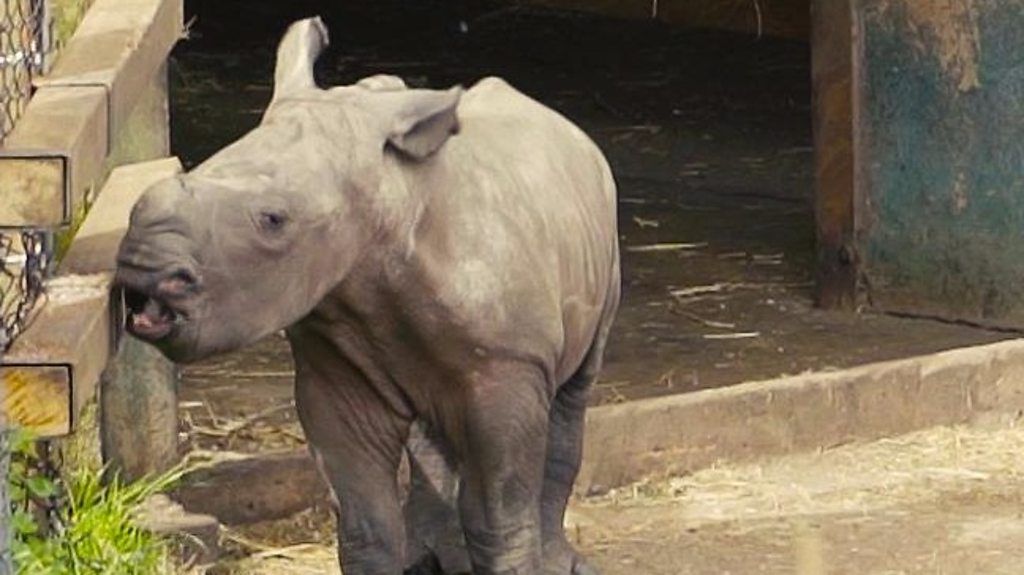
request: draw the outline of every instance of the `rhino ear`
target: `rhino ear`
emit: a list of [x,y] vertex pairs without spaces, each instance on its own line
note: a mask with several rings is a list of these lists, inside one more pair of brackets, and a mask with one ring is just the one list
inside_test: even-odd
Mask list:
[[450,136],[458,132],[457,108],[463,92],[462,87],[456,87],[446,91],[424,90],[391,90],[368,93],[369,105],[375,114],[382,119],[386,132],[386,141],[389,146],[412,159],[423,159],[437,151],[447,140]]
[[321,18],[318,16],[294,22],[287,30],[277,49],[277,57],[275,67],[273,101],[302,90],[314,88],[316,86],[313,75],[313,65],[319,55],[329,43],[328,32]]

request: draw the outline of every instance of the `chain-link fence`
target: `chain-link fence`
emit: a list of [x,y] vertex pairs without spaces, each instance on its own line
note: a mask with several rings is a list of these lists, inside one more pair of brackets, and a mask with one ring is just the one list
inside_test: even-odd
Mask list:
[[[0,0],[0,148],[24,111],[32,94],[32,79],[43,71],[45,62],[52,49],[52,35],[46,9],[46,0]],[[34,307],[43,295],[43,278],[48,268],[52,234],[46,231],[0,230],[0,362],[12,342],[28,325]],[[11,532],[9,489],[8,480],[9,446],[6,422],[0,413],[0,575],[7,575],[13,572],[10,554]],[[5,201],[4,195],[20,191],[0,189],[0,201]]]
[[45,58],[50,53],[51,35],[46,15],[46,0],[0,0],[0,76],[0,145],[11,130],[23,111],[31,95],[32,78],[42,71]]
[[[44,62],[52,50],[52,37],[47,10],[46,0],[0,0],[0,147],[23,112],[31,96],[33,78],[43,70]],[[46,232],[0,229],[0,359],[13,340],[26,327],[33,307],[42,293],[42,279],[46,269],[50,245],[45,239],[51,235]],[[0,202],[5,194],[17,194],[20,190],[0,190]]]
[[0,232],[0,360],[3,353],[29,324],[36,305],[44,295],[44,279],[48,270],[50,256],[52,252],[51,243],[52,234],[43,231],[27,230],[16,235]]

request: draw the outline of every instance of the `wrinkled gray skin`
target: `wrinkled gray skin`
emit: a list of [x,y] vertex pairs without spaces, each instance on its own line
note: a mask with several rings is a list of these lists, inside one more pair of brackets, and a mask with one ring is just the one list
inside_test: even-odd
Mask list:
[[[323,90],[314,85],[311,65],[328,40],[319,18],[294,23],[279,46],[273,99],[260,125],[189,173],[156,185],[138,202],[119,255],[118,283],[125,291],[130,332],[157,345],[170,358],[185,362],[237,348],[286,328],[296,364],[296,404],[311,450],[336,498],[341,558],[345,575],[452,572],[471,569],[476,574],[596,573],[573,550],[562,531],[563,514],[580,461],[586,396],[599,370],[609,328],[618,304],[620,283],[613,178],[597,146],[568,121],[497,79],[485,79],[468,90],[410,90],[394,77],[374,76],[355,85]],[[412,479],[400,479],[407,465]]]

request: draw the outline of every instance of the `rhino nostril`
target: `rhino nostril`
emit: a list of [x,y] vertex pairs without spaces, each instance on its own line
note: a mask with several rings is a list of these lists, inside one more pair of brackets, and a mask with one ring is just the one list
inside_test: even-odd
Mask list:
[[198,281],[195,275],[192,271],[185,269],[181,269],[174,273],[172,277],[180,280],[190,285],[194,285],[198,283]]
[[165,279],[159,282],[158,287],[159,291],[165,293],[179,295],[194,289],[198,284],[198,280],[195,274],[191,271],[187,269],[179,269],[171,274]]

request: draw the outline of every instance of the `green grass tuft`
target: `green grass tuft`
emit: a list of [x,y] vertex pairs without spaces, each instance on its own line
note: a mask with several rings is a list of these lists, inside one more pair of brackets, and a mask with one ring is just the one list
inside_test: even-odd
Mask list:
[[[17,508],[12,523],[15,534],[13,549],[15,566],[19,574],[30,575],[151,575],[174,572],[170,542],[141,528],[136,517],[140,505],[150,496],[169,490],[181,477],[185,470],[178,468],[161,475],[130,483],[123,482],[117,477],[105,478],[103,472],[93,469],[83,469],[71,472],[65,480],[55,482],[36,473],[31,465],[12,463],[12,498]],[[61,494],[56,532],[45,533],[38,523],[38,515],[28,502],[37,502]],[[30,451],[22,441],[21,454]]]

